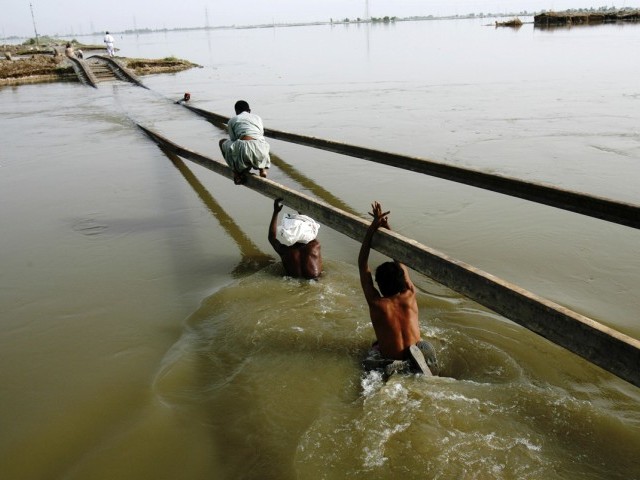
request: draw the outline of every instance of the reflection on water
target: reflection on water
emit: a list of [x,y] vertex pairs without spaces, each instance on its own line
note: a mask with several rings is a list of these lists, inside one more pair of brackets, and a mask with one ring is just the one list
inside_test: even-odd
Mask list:
[[163,150],[164,154],[170,159],[173,164],[180,172],[198,196],[218,221],[220,225],[232,238],[240,250],[241,260],[233,271],[234,276],[242,276],[259,270],[265,266],[274,262],[273,256],[263,253],[255,244],[239,227],[196,177],[180,158],[170,152]]
[[288,178],[296,182],[318,198],[335,207],[354,215],[359,215],[356,211],[330,192],[299,171],[289,163],[285,161],[276,154],[272,154],[271,158],[273,165],[277,166]]

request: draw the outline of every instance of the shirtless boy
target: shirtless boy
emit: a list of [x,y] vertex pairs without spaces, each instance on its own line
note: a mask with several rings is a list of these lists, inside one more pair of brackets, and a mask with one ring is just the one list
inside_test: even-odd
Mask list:
[[378,350],[386,365],[402,363],[394,361],[408,361],[423,374],[432,375],[431,369],[437,369],[437,362],[431,345],[421,340],[418,317],[418,309],[415,288],[404,265],[396,261],[385,262],[376,269],[375,279],[381,291],[376,290],[368,263],[372,238],[378,228],[390,229],[387,218],[389,211],[383,213],[381,205],[376,201],[372,205],[372,222],[365,235],[360,251],[358,261],[361,284],[369,308],[370,316],[377,340],[372,349]]

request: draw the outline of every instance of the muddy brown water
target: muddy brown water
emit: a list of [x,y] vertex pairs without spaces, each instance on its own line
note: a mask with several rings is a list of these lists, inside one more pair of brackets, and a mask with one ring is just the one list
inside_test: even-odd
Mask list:
[[[324,227],[320,230],[326,273],[318,283],[283,278],[266,237],[273,202],[199,167],[167,157],[134,127],[138,121],[183,145],[219,159],[217,144],[224,132],[171,102],[189,91],[194,105],[228,116],[236,99],[245,98],[271,128],[442,161],[639,203],[640,135],[638,131],[639,63],[626,61],[640,44],[640,28],[626,25],[540,32],[527,24],[517,31],[487,27],[475,21],[403,22],[388,26],[311,27],[180,32],[116,38],[123,55],[148,58],[185,57],[204,68],[143,78],[150,91],[115,82],[94,89],[66,83],[0,88],[1,310],[0,470],[5,478],[35,479],[246,478],[503,478],[640,478],[640,396],[638,389],[417,273],[422,334],[435,345],[444,370],[442,378],[397,377],[384,384],[376,374],[364,375],[358,364],[373,337],[357,276],[358,243]],[[269,178],[312,195],[321,187],[364,217],[373,199],[391,210],[390,223],[396,231],[638,338],[640,244],[637,231],[472,188],[273,140],[272,151],[299,174],[273,167]],[[237,45],[262,45],[258,52]],[[373,265],[385,259],[374,253]]]

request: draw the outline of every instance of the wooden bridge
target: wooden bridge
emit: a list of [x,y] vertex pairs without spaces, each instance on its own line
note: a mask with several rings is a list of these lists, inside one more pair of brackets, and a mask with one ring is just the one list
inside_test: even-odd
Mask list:
[[[492,275],[392,231],[380,230],[373,237],[372,248],[402,263],[578,355],[640,388],[640,341]],[[520,198],[640,230],[640,206],[517,179],[449,165],[434,161],[411,157],[280,131],[265,129],[265,136],[354,157],[416,172]],[[291,208],[308,214],[324,224],[357,241],[361,241],[370,222],[361,218],[339,202],[328,192],[322,190],[320,197],[326,201],[317,200],[271,180],[250,175],[245,186],[273,199],[280,198]],[[233,172],[226,164],[176,144],[143,126],[137,126],[164,151],[191,161],[225,177],[233,179]],[[112,59],[98,56],[97,60],[106,64],[116,77],[145,87]],[[187,105],[183,106],[223,129],[230,118]],[[97,77],[92,69],[85,75],[94,77],[92,87],[98,83]]]

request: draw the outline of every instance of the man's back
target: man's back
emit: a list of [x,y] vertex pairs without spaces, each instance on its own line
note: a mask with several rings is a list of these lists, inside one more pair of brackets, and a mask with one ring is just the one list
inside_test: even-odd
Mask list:
[[292,277],[310,279],[316,279],[321,275],[322,269],[322,263],[320,242],[313,240],[307,244],[299,243],[289,246],[283,246],[277,249],[277,252],[281,258],[286,274]]
[[375,287],[368,261],[371,245],[372,237],[379,227],[391,230],[387,218],[389,212],[383,213],[379,203],[375,201],[372,205],[372,214],[373,220],[366,233],[359,254],[358,261],[361,284],[369,308],[371,321],[375,332],[380,352],[385,358],[401,360],[407,358],[410,347],[421,340],[418,319],[418,310],[414,286],[404,265],[399,262],[387,262],[379,266],[376,272],[376,281],[380,287],[380,291]]
[[228,123],[228,132],[231,140],[236,140],[241,139],[246,136],[252,137],[255,140],[261,139],[264,134],[264,129],[262,121],[260,117],[254,114],[247,112],[242,112],[242,113],[231,118]]
[[380,296],[368,302],[371,320],[376,336],[381,354],[386,358],[395,359],[405,359],[410,346],[421,340],[418,318],[418,309],[415,294],[412,288],[405,291],[389,297]]

